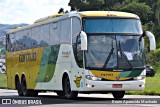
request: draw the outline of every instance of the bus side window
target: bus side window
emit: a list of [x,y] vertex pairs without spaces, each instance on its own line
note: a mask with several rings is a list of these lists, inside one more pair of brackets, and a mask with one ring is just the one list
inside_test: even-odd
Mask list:
[[10,34],[10,45],[11,43],[10,51],[13,52],[14,51],[15,43],[14,45],[15,38],[15,34]]
[[60,30],[61,28],[60,33],[60,43],[63,44],[70,44],[71,42],[71,19],[65,19],[67,20],[63,20],[60,22],[61,24]]
[[49,40],[50,39],[49,35],[50,37],[49,32],[49,26],[50,28],[49,24],[44,24],[46,25],[42,25],[40,28],[40,46],[43,47],[49,46]]
[[6,48],[9,53],[11,50],[11,45],[12,47],[11,43],[10,36],[8,33],[6,36]]
[[81,49],[81,40],[80,36],[77,36],[76,49],[76,58],[77,64],[80,66],[78,67],[83,67],[83,51]]
[[53,22],[55,23],[51,23],[50,26],[50,45],[58,45],[60,42],[60,22]]
[[39,37],[40,33],[40,27],[34,27],[33,26],[32,31],[31,35],[32,33],[31,38],[31,48],[36,48],[40,47],[40,35]]

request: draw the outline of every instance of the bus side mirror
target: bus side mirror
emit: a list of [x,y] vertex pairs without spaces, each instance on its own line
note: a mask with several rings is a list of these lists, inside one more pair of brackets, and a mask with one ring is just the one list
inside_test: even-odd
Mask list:
[[87,34],[83,31],[80,32],[81,44],[81,50],[87,50]]
[[150,50],[155,50],[156,48],[155,36],[149,31],[145,31],[145,35],[148,36],[150,43]]

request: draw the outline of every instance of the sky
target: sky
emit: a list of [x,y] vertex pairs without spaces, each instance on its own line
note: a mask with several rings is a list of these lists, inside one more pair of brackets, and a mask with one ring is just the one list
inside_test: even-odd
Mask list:
[[70,7],[68,6],[69,0],[0,0],[0,24],[16,24],[25,23],[30,24],[34,23],[35,20],[51,15],[56,14],[59,10],[60,8],[64,8],[64,10],[70,10]]

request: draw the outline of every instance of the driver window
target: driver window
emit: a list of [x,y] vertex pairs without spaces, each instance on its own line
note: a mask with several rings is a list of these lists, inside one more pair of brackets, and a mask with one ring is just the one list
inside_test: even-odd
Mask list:
[[72,20],[72,42],[73,50],[75,58],[76,61],[78,66],[81,67],[82,67],[83,63],[82,65],[83,61],[83,58],[82,60],[83,56],[81,49],[81,43],[79,33],[80,35],[81,27],[81,23],[79,18],[75,17],[73,17]]
[[76,48],[76,61],[79,67],[82,67],[83,65],[83,51],[81,49],[81,40],[80,36],[77,37]]

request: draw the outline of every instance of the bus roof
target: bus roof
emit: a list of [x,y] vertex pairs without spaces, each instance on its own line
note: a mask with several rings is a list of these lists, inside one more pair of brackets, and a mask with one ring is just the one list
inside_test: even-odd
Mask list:
[[81,17],[122,17],[131,18],[135,18],[139,19],[140,18],[136,15],[131,13],[124,12],[112,11],[85,11],[83,12],[77,12],[79,13]]
[[135,18],[139,19],[140,18],[136,15],[131,13],[124,12],[112,11],[84,11],[82,12],[73,12],[65,14],[57,14],[42,18],[39,19],[34,22],[34,24],[29,25],[15,29],[10,30],[8,33],[13,33],[18,31],[27,29],[40,25],[52,22],[55,22],[60,20],[63,19],[70,17],[77,16],[81,18],[88,17],[114,17],[129,18]]

